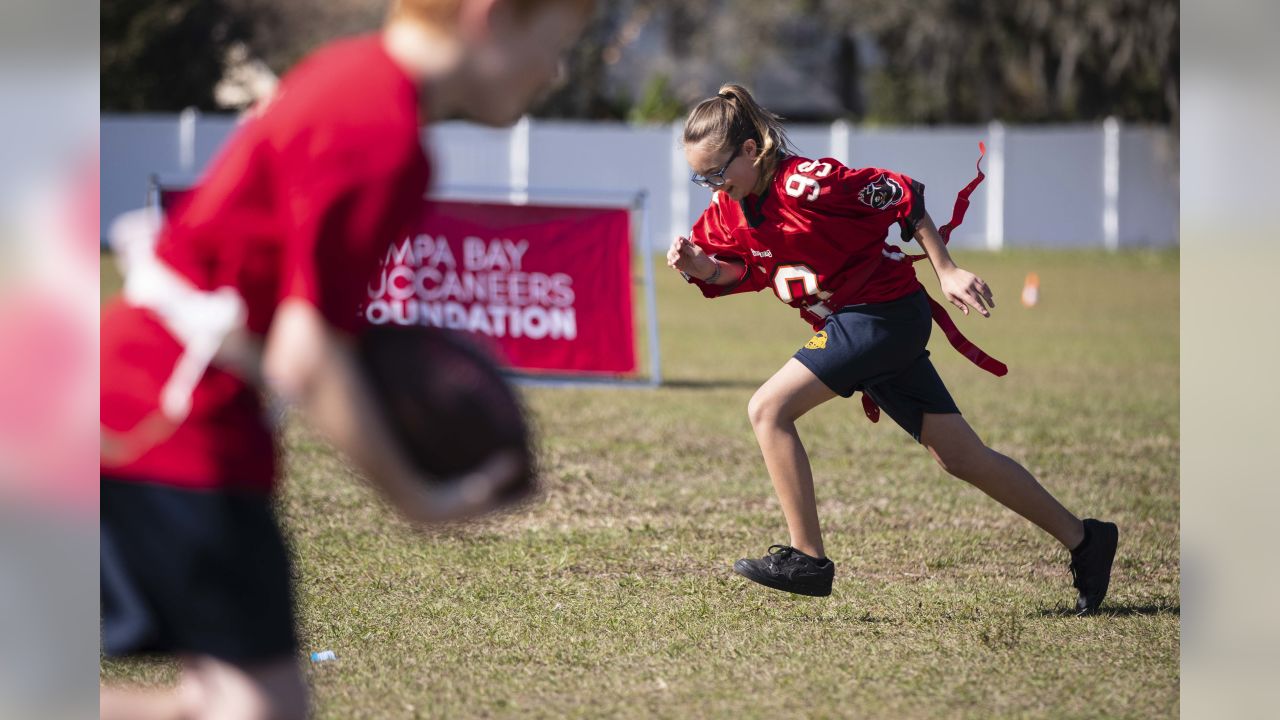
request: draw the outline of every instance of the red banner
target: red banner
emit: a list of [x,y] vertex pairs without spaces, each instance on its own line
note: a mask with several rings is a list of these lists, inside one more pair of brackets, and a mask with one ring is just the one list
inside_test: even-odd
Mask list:
[[369,300],[362,311],[368,322],[440,326],[469,332],[491,342],[504,363],[519,370],[582,373],[630,373],[636,370],[631,293],[630,215],[626,209],[583,208],[442,201],[426,203],[417,233],[392,244],[369,286]]

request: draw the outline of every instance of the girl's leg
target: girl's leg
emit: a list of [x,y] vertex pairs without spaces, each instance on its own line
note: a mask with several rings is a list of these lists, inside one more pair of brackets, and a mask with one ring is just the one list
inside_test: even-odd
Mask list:
[[795,426],[795,421],[808,411],[836,395],[803,364],[793,358],[761,386],[750,400],[748,414],[788,526],[791,546],[812,557],[823,558],[825,553],[818,520],[812,474],[808,458]]
[[986,446],[961,415],[924,413],[920,440],[940,466],[949,473],[968,482],[1050,534],[1070,550],[1076,548],[1085,539],[1082,521],[1063,506],[1020,464]]

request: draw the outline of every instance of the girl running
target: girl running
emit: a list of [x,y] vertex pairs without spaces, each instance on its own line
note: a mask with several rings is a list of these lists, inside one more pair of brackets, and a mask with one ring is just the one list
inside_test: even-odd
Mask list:
[[936,319],[954,346],[981,367],[1001,376],[1006,369],[962,338],[941,306],[932,302],[917,279],[909,256],[885,241],[890,227],[898,225],[903,242],[915,238],[933,266],[944,298],[968,316],[970,309],[987,318],[996,304],[985,281],[953,263],[945,244],[981,175],[960,195],[952,222],[939,231],[925,209],[923,185],[901,173],[875,168],[852,169],[831,158],[807,159],[793,154],[779,118],[757,104],[745,88],[730,83],[691,110],[682,137],[693,182],[713,190],[714,198],[687,237],[676,237],[667,254],[668,263],[709,298],[770,288],[780,300],[798,309],[818,333],[755,392],[747,411],[788,526],[789,545],[773,545],[762,559],[739,559],[733,570],[773,589],[814,596],[829,596],[836,565],[825,555],[809,461],[794,424],[798,418],[825,401],[861,390],[867,415],[875,421],[881,408],[929,452],[945,471],[968,482],[1050,534],[1070,551],[1078,614],[1095,612],[1106,594],[1119,532],[1114,524],[1091,519],[1080,520],[1057,501],[1017,462],[987,447],[965,421],[924,349]]

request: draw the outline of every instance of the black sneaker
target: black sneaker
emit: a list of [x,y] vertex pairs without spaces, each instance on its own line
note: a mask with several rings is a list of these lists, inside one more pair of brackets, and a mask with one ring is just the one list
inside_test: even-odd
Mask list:
[[1118,529],[1115,524],[1090,518],[1083,520],[1084,540],[1071,554],[1070,570],[1073,576],[1073,585],[1079,592],[1076,607],[1077,615],[1091,614],[1099,608],[1108,590],[1111,570],[1118,543]]
[[755,582],[774,589],[809,596],[830,596],[835,568],[834,563],[826,558],[814,558],[792,547],[784,545],[772,545],[769,549],[769,554],[760,559],[740,559],[732,566],[735,572]]

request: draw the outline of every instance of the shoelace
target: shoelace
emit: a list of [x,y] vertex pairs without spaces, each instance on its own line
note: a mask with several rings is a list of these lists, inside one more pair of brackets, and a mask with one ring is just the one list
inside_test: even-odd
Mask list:
[[770,565],[776,567],[777,563],[788,559],[792,554],[796,552],[794,548],[790,546],[778,544],[773,544],[768,549],[768,554]]
[[1086,578],[1083,574],[1082,564],[1073,558],[1068,567],[1073,579],[1073,587],[1082,592],[1088,592],[1093,589],[1087,586],[1090,584],[1086,582]]

